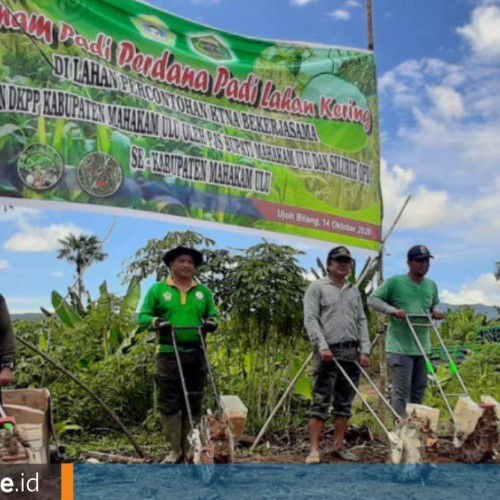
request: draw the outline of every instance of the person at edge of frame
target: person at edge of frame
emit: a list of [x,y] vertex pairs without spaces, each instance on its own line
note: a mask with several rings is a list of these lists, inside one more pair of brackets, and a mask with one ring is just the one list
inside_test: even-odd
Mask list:
[[[219,316],[210,290],[193,279],[195,269],[203,264],[203,255],[195,249],[179,246],[167,252],[164,256],[163,261],[170,271],[170,278],[153,284],[146,294],[139,316],[139,326],[144,329],[151,328],[157,332],[158,343],[156,356],[155,375],[157,405],[164,434],[170,449],[163,463],[178,463],[189,459],[189,444],[188,437],[191,430],[182,387],[180,374],[171,336],[174,332],[182,365],[194,426],[198,423],[201,417],[202,405],[207,369],[199,337],[200,328],[203,334],[213,332],[217,329]],[[176,330],[176,328],[192,326],[193,329]]]
[[[427,382],[427,373],[425,359],[418,347],[406,321],[406,314],[431,314],[433,319],[440,320],[444,318],[444,314],[434,308],[439,302],[437,286],[435,282],[425,277],[430,267],[430,260],[433,256],[425,245],[415,245],[408,250],[407,256],[408,274],[392,276],[372,293],[368,300],[368,307],[390,316],[386,342],[387,361],[390,372],[392,387],[391,403],[396,412],[403,418],[407,418],[406,403],[422,404]],[[415,326],[415,330],[426,352],[430,349],[430,341],[428,328]]]
[[14,380],[15,352],[15,339],[10,316],[5,299],[0,293],[0,388],[12,384]]
[[310,284],[306,291],[304,299],[304,322],[308,336],[314,348],[313,363],[314,372],[313,399],[310,410],[310,451],[305,463],[315,464],[320,462],[319,441],[332,404],[334,419],[334,454],[344,460],[357,462],[360,458],[345,446],[344,440],[351,414],[351,408],[355,393],[354,389],[338,368],[337,363],[341,365],[353,383],[358,386],[360,371],[356,361],[363,367],[370,367],[370,342],[366,317],[359,291],[347,279],[351,271],[353,260],[349,250],[341,245],[330,250],[327,257],[327,276]]

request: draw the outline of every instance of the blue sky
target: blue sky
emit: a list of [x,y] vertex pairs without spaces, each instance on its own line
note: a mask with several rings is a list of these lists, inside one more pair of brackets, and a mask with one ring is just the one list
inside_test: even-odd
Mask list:
[[[397,230],[389,240],[385,264],[386,275],[405,272],[405,251],[413,244],[426,243],[435,255],[430,274],[438,283],[442,300],[451,303],[480,303],[500,306],[500,285],[493,278],[494,261],[500,260],[500,78],[500,0],[374,0],[375,46],[378,73],[381,115],[382,182],[385,207],[385,224],[389,225],[407,195],[412,194],[413,198]],[[71,232],[94,233],[103,238],[113,222],[113,216],[73,211],[43,210],[24,207],[0,213],[0,288],[13,312],[37,311],[39,306],[48,306],[52,288],[64,292],[75,276],[72,267],[56,258],[57,239]],[[366,47],[364,0],[149,0],[153,4],[176,14],[225,30],[250,36],[287,40],[299,40],[362,48]],[[85,280],[92,293],[104,278],[112,291],[122,289],[117,275],[123,267],[122,263],[150,238],[161,237],[169,230],[183,230],[190,226],[154,220],[117,217],[114,228],[104,247],[110,258],[88,270]],[[203,233],[215,239],[220,247],[242,248],[257,243],[259,238],[220,231],[201,229]],[[301,262],[308,270],[318,256],[323,258],[326,250],[322,243],[298,244],[306,253]],[[353,250],[360,261],[365,257],[361,251]],[[275,241],[291,243],[280,235]]]

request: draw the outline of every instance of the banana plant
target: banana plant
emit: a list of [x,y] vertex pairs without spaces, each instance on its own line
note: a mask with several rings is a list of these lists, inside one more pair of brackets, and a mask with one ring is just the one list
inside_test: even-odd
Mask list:
[[52,291],[51,301],[54,308],[54,312],[68,329],[72,330],[76,327],[81,324],[83,320],[81,316],[75,307],[70,305],[57,291]]
[[85,315],[80,314],[77,306],[69,303],[56,291],[52,292],[52,304],[56,315],[68,330],[88,330],[89,338],[101,338],[103,346],[104,358],[123,351],[125,347],[133,344],[133,339],[138,331],[135,324],[134,315],[140,299],[140,282],[139,278],[132,278],[124,297],[119,297],[109,292],[105,281],[99,286],[99,296],[97,300],[91,301]]

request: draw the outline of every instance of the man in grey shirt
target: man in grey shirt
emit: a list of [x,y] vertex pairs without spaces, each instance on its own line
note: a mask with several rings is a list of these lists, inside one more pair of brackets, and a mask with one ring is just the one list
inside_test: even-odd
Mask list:
[[334,357],[342,366],[352,381],[357,385],[360,373],[355,361],[359,361],[362,367],[369,367],[370,342],[366,318],[359,292],[347,279],[352,267],[353,260],[347,247],[340,246],[332,249],[328,254],[327,261],[328,276],[312,283],[306,291],[304,299],[304,323],[314,350],[313,364],[314,372],[313,400],[310,411],[310,429],[311,449],[305,463],[320,463],[319,440],[331,405],[333,405],[334,424],[335,428],[334,445],[336,455],[345,460],[357,461],[358,457],[344,446],[344,439],[351,413],[351,406],[356,392],[338,369],[333,360]]

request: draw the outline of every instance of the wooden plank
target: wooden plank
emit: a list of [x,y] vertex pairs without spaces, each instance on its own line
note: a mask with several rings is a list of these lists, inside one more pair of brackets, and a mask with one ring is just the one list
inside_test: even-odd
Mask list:
[[3,390],[2,395],[3,403],[6,404],[24,406],[46,412],[50,409],[50,392],[46,389],[13,389],[11,390]]
[[[49,463],[50,455],[50,415],[50,392],[46,389],[16,389],[2,391],[3,406],[7,415],[15,417],[16,421],[16,428],[21,440],[27,444],[27,451],[29,456],[28,463],[33,464],[45,464]],[[26,460],[20,461],[10,463],[26,463]]]
[[47,430],[43,424],[20,424],[18,427],[18,431],[21,438],[29,445],[28,450],[30,464],[45,464],[49,462],[48,434]]
[[22,424],[46,424],[46,413],[42,411],[24,406],[15,405],[11,404],[4,404],[3,406],[6,414],[11,417],[15,417],[17,425]]

